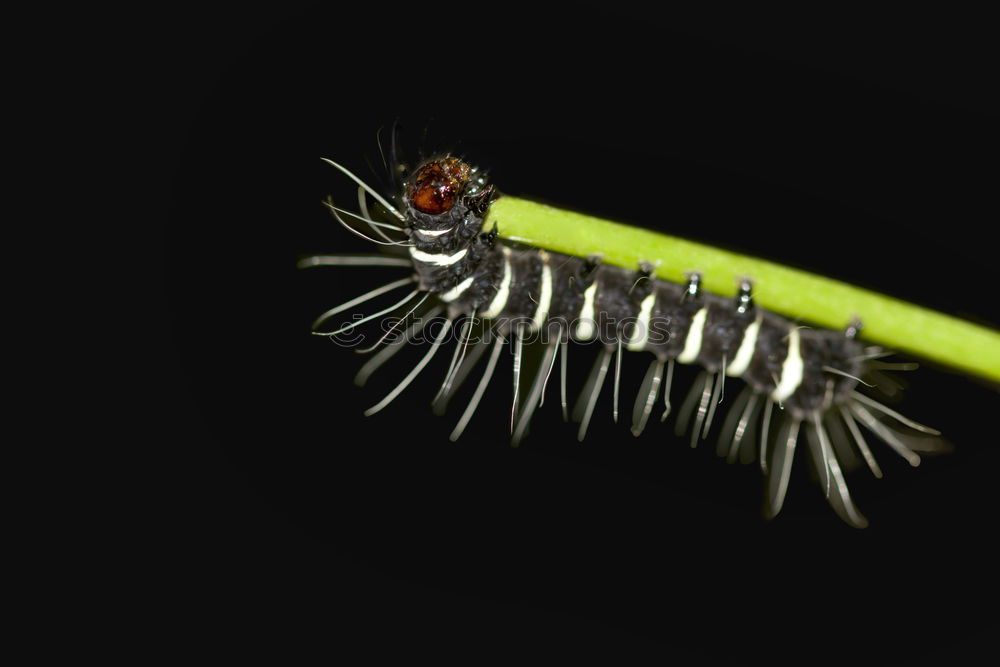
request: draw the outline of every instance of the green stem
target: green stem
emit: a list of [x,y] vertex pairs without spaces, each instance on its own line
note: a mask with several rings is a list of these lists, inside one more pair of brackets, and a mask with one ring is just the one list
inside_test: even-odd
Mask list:
[[703,287],[719,295],[734,295],[740,277],[750,278],[754,285],[754,301],[763,308],[829,328],[843,328],[855,315],[863,320],[863,338],[1000,383],[1000,332],[857,287],[748,256],[742,255],[639,228],[620,224],[505,195],[493,203],[485,223],[488,229],[495,220],[501,237],[573,256],[603,255],[603,262],[628,268],[637,267],[640,261],[659,262],[655,275],[671,282],[686,282],[685,271],[701,271]]

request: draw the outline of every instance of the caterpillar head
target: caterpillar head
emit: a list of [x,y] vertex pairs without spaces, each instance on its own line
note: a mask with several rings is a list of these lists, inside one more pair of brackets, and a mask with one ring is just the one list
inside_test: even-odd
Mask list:
[[424,231],[438,231],[450,229],[463,222],[469,222],[471,217],[479,223],[493,196],[493,187],[486,185],[486,178],[478,169],[455,157],[446,156],[427,161],[413,171],[406,180],[404,194],[407,216],[414,228]]

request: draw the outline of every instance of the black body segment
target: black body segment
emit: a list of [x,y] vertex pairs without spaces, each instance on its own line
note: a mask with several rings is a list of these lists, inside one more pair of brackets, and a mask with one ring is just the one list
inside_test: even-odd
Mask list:
[[409,207],[411,256],[422,288],[438,294],[455,315],[476,313],[490,318],[503,336],[518,326],[524,334],[556,323],[561,336],[579,341],[595,339],[611,348],[621,343],[633,351],[649,351],[662,361],[696,364],[711,372],[741,377],[756,393],[768,395],[798,420],[814,416],[855,387],[863,346],[842,332],[806,329],[752,305],[749,283],[744,281],[736,298],[718,296],[701,290],[697,273],[686,286],[651,278],[651,264],[630,269],[601,264],[593,258],[580,258],[497,242],[495,230],[483,232],[482,223],[491,189],[458,199],[449,211],[433,216]]
[[[601,348],[572,414],[580,424],[578,438],[583,440],[606,379],[613,378],[613,419],[619,420],[622,352],[650,352],[653,356],[631,411],[633,435],[640,436],[656,405],[661,407],[660,421],[665,421],[677,405],[676,434],[690,432],[692,448],[709,435],[717,408],[724,400],[727,375],[747,382],[724,419],[716,451],[729,461],[757,459],[766,479],[766,516],[776,516],[784,502],[797,445],[809,456],[830,506],[850,525],[861,528],[868,524],[850,499],[835,449],[856,447],[876,478],[882,474],[859,428],[864,427],[914,466],[921,462],[917,452],[947,449],[937,431],[917,423],[855,389],[865,376],[877,382],[886,377],[880,370],[904,365],[875,361],[889,352],[859,343],[860,319],[849,322],[844,331],[815,330],[754,306],[750,278],[739,279],[735,297],[722,297],[703,290],[699,273],[689,273],[685,284],[654,279],[656,257],[632,267],[605,266],[599,256],[575,257],[498,241],[498,228],[483,229],[483,220],[496,193],[479,171],[456,157],[444,156],[424,163],[406,177],[398,211],[342,166],[332,162],[405,224],[385,226],[406,234],[407,241],[386,239],[389,245],[407,246],[415,275],[390,283],[325,312],[317,321],[415,281],[420,287],[394,306],[364,318],[363,323],[395,308],[408,308],[403,320],[416,313],[431,293],[441,302],[424,311],[399,340],[404,343],[447,307],[448,318],[422,358],[393,390],[364,414],[371,415],[385,408],[409,385],[445,343],[450,331],[461,332],[448,372],[433,403],[439,414],[488,346],[468,346],[474,322],[454,323],[465,315],[483,319],[497,336],[482,376],[450,438],[455,441],[465,429],[490,383],[505,340],[514,342],[513,403],[510,415],[511,444],[516,446],[527,431],[533,412],[541,405],[549,379],[558,384],[564,419],[568,419],[567,392],[567,351],[569,342],[596,342]],[[675,362],[704,368],[684,398],[671,399]],[[299,266],[330,264],[407,266],[397,259],[317,256]],[[547,346],[540,364],[530,366],[526,392],[520,394],[525,340],[538,339]],[[366,378],[402,347],[390,342],[362,368],[358,378]],[[898,433],[888,425],[893,422],[911,432]],[[399,323],[374,345],[361,352],[373,351]],[[376,221],[355,215],[375,228]],[[426,292],[411,306],[420,291]]]

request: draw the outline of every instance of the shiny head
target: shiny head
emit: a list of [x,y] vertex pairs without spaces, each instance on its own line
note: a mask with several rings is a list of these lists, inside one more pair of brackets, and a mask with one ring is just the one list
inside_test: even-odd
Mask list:
[[425,164],[418,168],[413,175],[406,191],[406,197],[411,206],[416,210],[427,215],[437,215],[448,213],[453,207],[469,181],[472,169],[469,165],[455,157],[445,157]]

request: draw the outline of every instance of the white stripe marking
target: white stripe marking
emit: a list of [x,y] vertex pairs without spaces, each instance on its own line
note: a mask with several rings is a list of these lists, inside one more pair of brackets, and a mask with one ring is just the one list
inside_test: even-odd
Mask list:
[[504,259],[504,272],[501,284],[489,306],[482,314],[483,318],[490,319],[494,318],[501,313],[507,302],[512,275],[509,259],[509,249],[503,246],[502,250]]
[[788,353],[783,363],[780,381],[771,395],[772,399],[780,403],[793,394],[802,381],[804,366],[800,351],[799,332],[797,328],[793,328],[789,334]]
[[440,295],[441,299],[446,302],[452,302],[462,294],[473,282],[473,276],[470,276],[450,290]]
[[544,251],[539,251],[539,256],[542,262],[542,269],[540,295],[537,308],[533,317],[532,328],[537,330],[541,327],[548,315],[552,294],[552,280],[551,269],[548,263],[549,255]]
[[739,377],[746,371],[752,359],[756,344],[762,319],[759,315],[756,320],[747,327],[742,341],[733,361],[726,369],[726,374],[733,377]]
[[411,246],[410,253],[413,259],[421,262],[438,266],[449,266],[461,260],[467,253],[467,248],[464,248],[453,255],[437,254],[433,254],[425,253]]
[[707,314],[707,307],[703,307],[697,312],[693,318],[685,340],[684,349],[677,358],[678,363],[690,364],[694,362],[698,356],[701,346],[704,326]]
[[584,300],[576,330],[576,337],[581,340],[588,340],[593,337],[596,327],[594,320],[594,302],[597,286],[596,280],[584,291]]
[[447,233],[453,230],[455,226],[442,230],[427,230],[415,229],[416,233],[422,236],[431,238],[438,237]]
[[634,334],[626,347],[630,351],[639,351],[643,350],[648,339],[649,327],[649,320],[655,302],[656,292],[654,289],[640,304],[640,310]]

